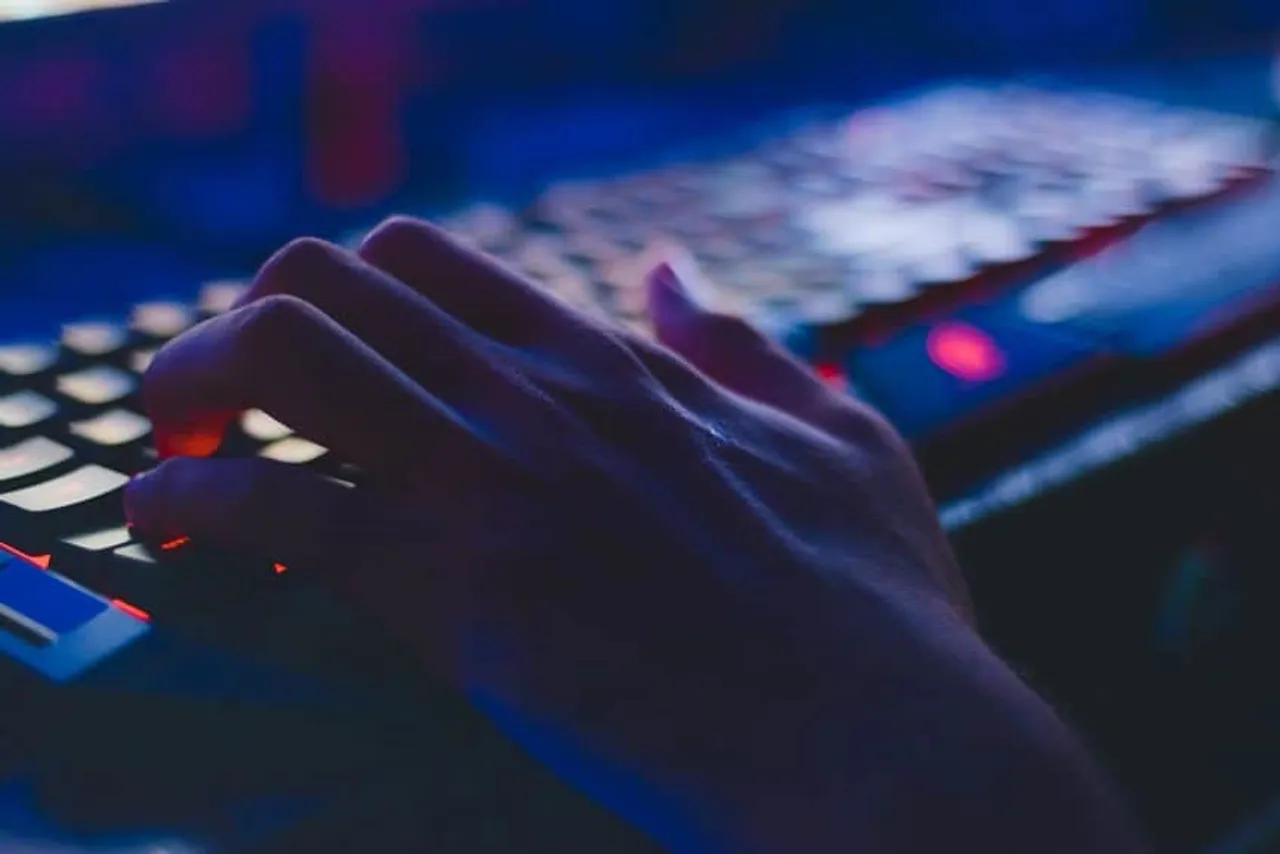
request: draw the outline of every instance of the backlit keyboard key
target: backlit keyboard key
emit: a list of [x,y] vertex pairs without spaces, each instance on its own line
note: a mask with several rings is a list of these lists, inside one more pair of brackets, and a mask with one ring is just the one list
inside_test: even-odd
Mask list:
[[198,302],[198,308],[204,315],[217,315],[229,311],[242,296],[248,291],[249,287],[247,283],[232,281],[219,281],[207,283],[201,290]]
[[118,324],[102,321],[86,321],[63,326],[62,343],[68,350],[85,357],[100,357],[114,353],[122,348],[128,340],[128,331]]
[[129,481],[125,475],[97,466],[90,465],[53,480],[28,488],[0,494],[0,502],[30,513],[45,513],[93,501],[122,488]]
[[251,438],[260,442],[267,443],[278,441],[292,435],[293,430],[261,410],[253,409],[245,412],[241,419],[241,428],[245,434]]
[[88,420],[72,423],[69,428],[72,434],[94,444],[106,447],[118,447],[140,441],[150,433],[151,425],[148,419],[137,413],[125,409],[115,408]]
[[20,343],[0,346],[0,372],[15,377],[30,377],[48,370],[54,366],[58,360],[58,353],[56,348],[50,345],[30,343]]
[[54,416],[58,411],[58,405],[52,400],[36,392],[30,391],[21,391],[0,398],[0,427],[17,430],[33,427],[43,423]]
[[0,451],[0,482],[10,482],[22,479],[43,471],[53,469],[73,456],[72,450],[46,437],[33,437]]
[[158,351],[154,349],[147,349],[135,351],[130,354],[128,362],[129,368],[136,373],[143,374],[148,370]]
[[62,542],[73,547],[92,552],[102,552],[111,550],[127,544],[132,540],[131,533],[127,527],[122,526],[99,530],[84,534],[64,538]]
[[151,550],[143,544],[135,543],[115,550],[113,554],[117,557],[134,564],[149,565],[153,565],[157,562],[155,557]]
[[129,477],[114,470],[95,465],[87,465],[69,473],[37,485],[0,494],[0,523],[5,531],[13,531],[7,541],[28,553],[45,553],[60,537],[102,526],[120,518],[123,488]]
[[92,529],[85,533],[65,537],[52,545],[52,558],[57,572],[96,589],[103,580],[101,571],[112,551],[131,542],[133,538],[128,528],[124,526]]
[[62,394],[86,405],[102,405],[118,401],[137,390],[137,381],[133,376],[118,369],[108,366],[99,366],[59,377],[56,382],[57,390]]
[[178,302],[152,302],[136,305],[132,313],[131,326],[134,331],[152,338],[166,340],[175,337],[194,325],[197,319],[194,311],[186,305]]
[[328,453],[327,449],[320,445],[298,437],[291,437],[283,439],[268,446],[261,451],[259,455],[265,458],[287,463],[302,464],[313,462],[319,459]]

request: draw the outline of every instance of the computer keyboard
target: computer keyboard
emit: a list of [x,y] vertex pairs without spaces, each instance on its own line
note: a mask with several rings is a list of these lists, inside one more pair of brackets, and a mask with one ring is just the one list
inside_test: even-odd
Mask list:
[[[497,256],[572,304],[647,335],[642,275],[666,247],[677,245],[700,260],[712,286],[697,296],[714,309],[741,313],[811,362],[823,376],[878,405],[916,446],[936,491],[952,495],[1117,408],[1147,399],[1276,335],[1280,255],[1280,189],[1272,170],[1276,134],[1267,122],[1098,93],[957,85],[849,115],[828,111],[767,128],[710,156],[683,157],[634,173],[556,183],[524,205],[475,204],[434,217],[463,240]],[[38,713],[8,722],[16,734],[76,725],[65,709],[71,701],[134,738],[146,752],[146,727],[158,726],[149,699],[188,694],[195,669],[235,707],[289,708],[291,716],[324,718],[323,737],[299,738],[297,750],[333,751],[334,768],[356,767],[373,755],[392,765],[397,749],[369,732],[398,702],[370,686],[395,655],[375,634],[277,563],[209,553],[184,538],[149,545],[136,541],[122,518],[121,494],[130,476],[157,463],[137,389],[157,349],[201,320],[229,310],[247,286],[229,279],[206,284],[176,298],[138,304],[115,318],[69,322],[56,342],[0,342],[0,682]],[[44,789],[55,813],[109,800],[116,824],[189,824],[189,838],[218,849],[240,843],[200,813],[202,756],[167,774],[184,779],[191,795],[171,814],[147,816],[154,780],[133,794]],[[223,450],[308,466],[350,481],[360,477],[325,448],[261,411],[249,411],[231,428]],[[244,756],[255,724],[225,733],[225,749],[272,780],[271,758]],[[60,746],[58,766],[128,761],[123,752],[70,754]],[[344,698],[357,683],[378,701],[353,713]],[[35,750],[26,772],[40,778],[49,756]],[[223,573],[227,560],[249,564],[245,572]],[[594,838],[594,850],[633,850]]]
[[666,249],[675,245],[697,257],[713,286],[697,296],[715,309],[742,314],[808,359],[823,373],[879,407],[916,446],[935,492],[952,497],[1050,441],[1063,439],[1120,405],[1149,398],[1280,331],[1280,247],[1272,224],[1280,218],[1280,185],[1275,176],[1276,128],[1264,121],[1097,92],[1013,86],[962,85],[935,89],[884,106],[786,122],[714,156],[681,159],[631,174],[554,185],[522,207],[478,205],[440,215],[442,224],[577,305],[647,334],[642,275]]

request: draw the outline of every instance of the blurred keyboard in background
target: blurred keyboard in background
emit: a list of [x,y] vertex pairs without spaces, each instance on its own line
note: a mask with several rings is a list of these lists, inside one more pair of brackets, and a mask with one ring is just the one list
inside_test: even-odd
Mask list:
[[438,217],[446,228],[532,277],[573,305],[606,315],[645,334],[643,274],[671,246],[694,253],[712,286],[699,296],[717,310],[743,314],[882,409],[919,448],[935,488],[950,493],[1109,409],[1153,394],[1275,332],[1280,263],[1280,189],[1272,182],[1277,128],[1261,120],[1102,93],[1017,86],[937,88],[897,103],[842,115],[813,115],[769,128],[713,157],[679,159],[633,173],[552,185],[523,210],[482,203]]

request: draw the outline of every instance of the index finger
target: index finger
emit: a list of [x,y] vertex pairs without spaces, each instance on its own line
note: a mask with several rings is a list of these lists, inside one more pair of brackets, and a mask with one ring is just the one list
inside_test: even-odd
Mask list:
[[422,469],[405,465],[425,448],[457,460],[471,459],[489,449],[464,419],[323,313],[297,298],[273,296],[204,323],[172,342],[157,355],[144,380],[143,400],[154,425],[157,447],[162,456],[205,456],[215,451],[230,414],[256,406],[362,468],[387,475]]

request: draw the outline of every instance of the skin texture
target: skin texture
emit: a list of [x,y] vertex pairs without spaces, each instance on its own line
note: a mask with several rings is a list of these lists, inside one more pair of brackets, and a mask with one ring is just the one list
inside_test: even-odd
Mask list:
[[[738,319],[704,312],[691,297],[699,275],[677,258],[653,270],[646,285],[658,343],[645,341],[573,310],[424,222],[396,218],[375,230],[356,254],[311,239],[294,242],[268,261],[240,306],[175,340],[154,359],[143,390],[164,462],[127,490],[129,520],[148,537],[183,535],[298,566],[381,617],[428,666],[464,690],[494,721],[552,769],[675,851],[896,851],[1127,852],[1141,848],[1087,758],[1052,712],[985,647],[973,628],[965,586],[910,453],[898,435],[870,408],[829,388]],[[257,459],[206,458],[237,411],[257,406],[368,472],[369,485],[349,490],[308,471]]]

